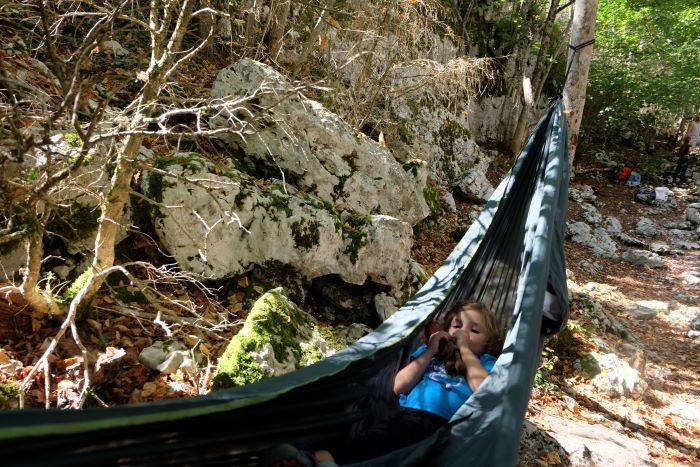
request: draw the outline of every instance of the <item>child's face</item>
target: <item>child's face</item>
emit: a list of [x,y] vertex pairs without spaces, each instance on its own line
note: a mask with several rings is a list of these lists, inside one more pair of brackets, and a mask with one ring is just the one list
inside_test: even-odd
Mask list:
[[453,337],[459,329],[467,332],[469,337],[469,348],[475,355],[482,355],[485,351],[487,345],[491,336],[489,335],[485,325],[485,320],[482,312],[469,308],[464,308],[455,314],[450,323],[448,333]]

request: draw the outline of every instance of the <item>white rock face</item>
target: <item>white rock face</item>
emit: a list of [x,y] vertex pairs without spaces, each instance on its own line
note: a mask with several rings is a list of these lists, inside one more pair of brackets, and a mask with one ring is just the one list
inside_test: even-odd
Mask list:
[[[503,105],[504,96],[497,96],[495,97],[490,97],[471,102],[468,109],[470,117],[470,128],[474,133],[478,141],[498,141],[502,138],[501,131],[500,110]],[[520,111],[520,106],[512,111]]]
[[634,369],[626,362],[622,360],[615,354],[608,354],[600,355],[593,353],[593,355],[601,369],[601,373],[592,379],[592,383],[597,389],[608,394],[611,398],[624,397],[640,398],[648,388],[648,385],[641,376],[638,370]]
[[[286,180],[300,188],[334,204],[338,210],[347,209],[366,214],[383,214],[398,218],[413,225],[429,215],[429,209],[423,197],[423,187],[395,159],[389,150],[363,134],[357,133],[336,115],[330,112],[321,104],[302,95],[280,74],[270,67],[249,59],[243,59],[219,72],[212,90],[212,96],[216,98],[251,95],[262,86],[269,92],[259,93],[255,104],[268,109],[263,121],[253,121],[254,133],[242,138],[232,134],[221,137],[224,142],[242,149],[247,156],[279,173],[283,172]],[[218,115],[209,121],[213,128],[225,127],[228,120]]]
[[197,186],[182,179],[163,180],[162,204],[167,207],[155,221],[156,231],[163,245],[184,269],[206,277],[222,278],[246,272],[254,266],[277,262],[295,267],[306,280],[337,273],[346,283],[363,284],[368,279],[397,288],[407,276],[413,239],[411,225],[389,216],[349,216],[345,223],[317,197],[299,194],[290,186],[285,187],[281,182],[269,186],[263,191],[248,178],[231,170],[226,177],[208,173],[200,164],[187,163],[189,169],[176,164],[167,168],[170,173],[185,176],[189,180],[197,180]]
[[[482,200],[487,198],[494,189],[486,179],[485,174],[492,158],[478,146],[472,135],[470,124],[477,120],[472,120],[471,112],[460,112],[456,113],[441,102],[439,96],[445,94],[444,90],[437,89],[435,84],[425,82],[421,77],[430,72],[424,67],[414,65],[397,68],[394,72],[394,78],[397,86],[407,86],[413,81],[417,88],[394,98],[390,103],[392,113],[401,123],[402,127],[399,136],[390,144],[399,158],[418,157],[427,162],[433,179],[442,181],[449,186],[457,186],[470,197]],[[479,185],[474,192],[469,185],[469,180],[479,180]],[[442,65],[434,63],[436,73]]]
[[647,447],[641,441],[626,436],[623,432],[611,429],[601,424],[597,425],[589,424],[554,416],[546,416],[547,426],[557,428],[548,432],[569,455],[570,465],[577,466],[636,467],[651,466],[655,465],[651,458]]

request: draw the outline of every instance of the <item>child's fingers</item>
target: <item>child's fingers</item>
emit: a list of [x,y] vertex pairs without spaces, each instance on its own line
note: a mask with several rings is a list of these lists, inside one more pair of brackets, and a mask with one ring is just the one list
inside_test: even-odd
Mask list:
[[430,335],[429,344],[432,348],[436,350],[438,348],[439,344],[442,339],[449,339],[450,335],[446,332],[441,330],[436,332],[435,332]]
[[455,332],[454,336],[458,345],[464,344],[465,345],[469,343],[469,332],[466,331],[462,329],[460,329]]

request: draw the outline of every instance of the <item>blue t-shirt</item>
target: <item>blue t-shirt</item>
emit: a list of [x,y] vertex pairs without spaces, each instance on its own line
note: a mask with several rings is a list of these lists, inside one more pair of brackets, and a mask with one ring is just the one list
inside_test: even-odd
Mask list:
[[[417,384],[407,395],[401,394],[399,398],[399,404],[403,407],[431,412],[449,420],[453,415],[473,393],[469,386],[465,376],[457,376],[448,374],[445,369],[444,362],[433,357],[428,367]],[[484,353],[480,358],[481,363],[487,371],[491,371],[496,361],[496,357]],[[428,346],[422,345],[411,355],[411,359],[418,357]]]

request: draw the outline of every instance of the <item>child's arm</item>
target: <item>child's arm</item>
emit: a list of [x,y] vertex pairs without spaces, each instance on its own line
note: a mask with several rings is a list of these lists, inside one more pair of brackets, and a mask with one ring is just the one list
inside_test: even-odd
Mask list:
[[466,368],[466,378],[469,385],[472,390],[475,391],[489,374],[489,373],[483,366],[478,356],[469,349],[469,331],[460,329],[455,334],[456,339],[461,358]]
[[438,331],[431,334],[426,350],[399,371],[395,376],[393,390],[395,395],[406,394],[416,385],[426,370],[432,359],[438,352],[440,341],[441,339],[450,337],[448,333],[444,331]]

